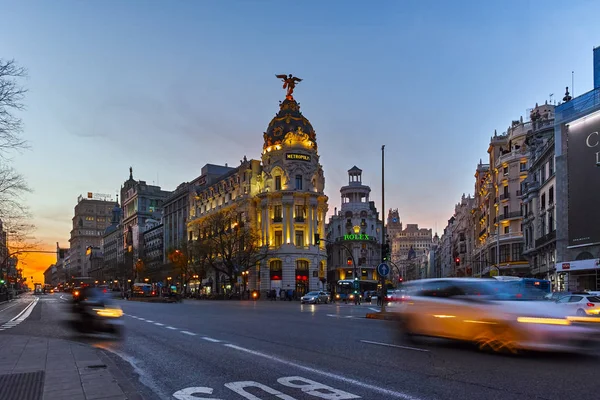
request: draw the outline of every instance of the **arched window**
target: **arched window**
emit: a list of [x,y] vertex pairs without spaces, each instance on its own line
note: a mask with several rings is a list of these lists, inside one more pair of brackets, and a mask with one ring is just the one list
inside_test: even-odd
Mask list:
[[309,262],[305,260],[297,260],[296,265],[296,269],[300,270],[304,270],[308,271],[309,267]]
[[581,252],[583,253],[579,253],[579,254],[576,258],[576,260],[585,260],[592,259],[594,258],[592,254],[588,252]]

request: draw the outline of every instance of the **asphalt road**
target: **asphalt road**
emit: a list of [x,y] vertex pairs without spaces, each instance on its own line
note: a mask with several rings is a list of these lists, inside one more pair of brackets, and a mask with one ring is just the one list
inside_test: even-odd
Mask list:
[[27,334],[81,340],[105,349],[130,364],[140,378],[140,391],[148,398],[191,400],[196,399],[354,399],[496,399],[546,399],[589,398],[595,396],[600,357],[589,355],[556,355],[502,356],[479,353],[470,347],[437,341],[415,345],[404,343],[396,337],[393,322],[364,319],[371,306],[337,305],[302,305],[290,302],[246,301],[189,301],[178,304],[156,304],[120,301],[126,315],[127,336],[120,342],[108,338],[75,336],[60,322],[67,317],[66,302],[61,300],[61,293],[42,297],[27,320],[8,330],[12,334]]

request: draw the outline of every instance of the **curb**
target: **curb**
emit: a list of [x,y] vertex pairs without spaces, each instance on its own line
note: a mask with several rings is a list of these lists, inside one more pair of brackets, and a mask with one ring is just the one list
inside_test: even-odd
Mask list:
[[398,314],[394,313],[384,312],[386,313],[376,312],[374,313],[367,313],[366,316],[367,320],[368,319],[389,320],[396,321],[400,320],[400,316]]

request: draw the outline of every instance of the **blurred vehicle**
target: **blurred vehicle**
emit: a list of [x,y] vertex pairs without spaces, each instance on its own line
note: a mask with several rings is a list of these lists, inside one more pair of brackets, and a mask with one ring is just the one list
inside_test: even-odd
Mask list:
[[314,292],[310,292],[305,295],[301,297],[301,304],[305,304],[306,303],[311,304],[315,304],[328,303],[329,301],[329,297],[326,292],[318,291],[312,291]]
[[584,316],[588,315],[595,316],[600,315],[600,297],[582,294],[574,294],[561,297],[556,303],[558,305],[566,311],[569,315]]
[[72,297],[73,301],[77,301],[79,299],[81,292],[82,288],[78,287],[76,287],[72,289]]
[[600,345],[600,326],[598,318],[583,317],[573,318],[569,316],[569,310],[558,307],[556,303],[540,300],[538,291],[534,287],[524,291],[520,288],[492,279],[460,278],[449,278],[445,279],[430,279],[414,281],[404,284],[403,288],[406,292],[395,311],[399,314],[401,332],[410,339],[420,335],[472,342],[477,344],[481,350],[517,352],[521,350],[558,351],[575,351],[586,350]]
[[86,287],[80,290],[78,296],[73,298],[73,325],[76,330],[83,333],[112,333],[122,337],[124,332],[123,313],[122,309],[102,290],[98,288]]
[[365,293],[365,291],[376,291],[377,287],[377,281],[373,280],[360,280],[345,279],[336,281],[335,290],[335,296],[336,300],[341,300],[347,303],[349,301],[355,301],[355,295],[359,293]]

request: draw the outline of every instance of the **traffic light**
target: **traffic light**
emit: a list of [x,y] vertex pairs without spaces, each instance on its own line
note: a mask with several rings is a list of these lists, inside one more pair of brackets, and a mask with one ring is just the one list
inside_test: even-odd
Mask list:
[[316,246],[320,245],[320,234],[316,233],[314,235],[314,240]]
[[349,257],[347,259],[347,265],[350,266],[352,265],[352,259],[353,258]]
[[384,243],[382,246],[382,262],[385,262],[389,260],[390,247],[389,243]]
[[456,266],[460,266],[460,259],[461,258],[457,257],[455,259],[455,264]]

